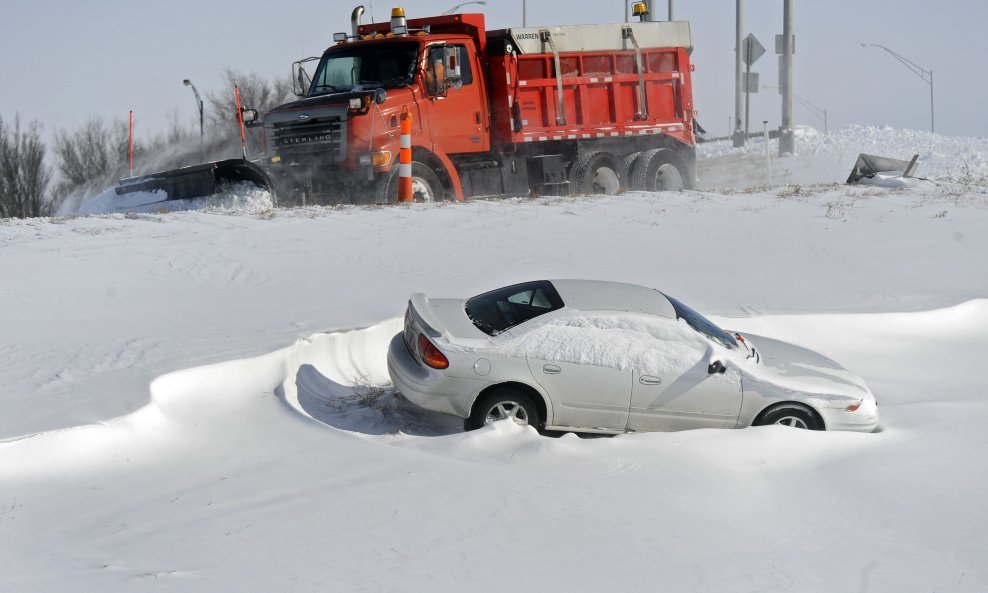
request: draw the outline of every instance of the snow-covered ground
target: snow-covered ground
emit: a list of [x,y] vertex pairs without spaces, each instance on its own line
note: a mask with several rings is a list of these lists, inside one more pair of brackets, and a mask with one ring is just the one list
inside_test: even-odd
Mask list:
[[917,177],[929,177],[942,181],[952,181],[965,185],[979,184],[983,188],[988,182],[988,138],[948,137],[927,132],[881,127],[853,125],[830,132],[827,136],[813,128],[799,127],[795,134],[797,158],[778,159],[778,140],[770,140],[767,167],[765,144],[761,138],[753,138],[741,149],[734,149],[730,142],[722,141],[699,145],[700,169],[700,185],[702,189],[741,188],[761,187],[783,183],[800,185],[842,182],[846,180],[859,154],[864,153],[909,161],[915,155],[919,155]]
[[[366,208],[265,209],[253,198],[208,212],[143,213],[0,222],[0,591],[469,591],[594,590],[740,592],[771,591],[988,591],[988,514],[982,500],[988,481],[982,458],[988,439],[983,362],[988,356],[988,197],[982,171],[988,150],[982,141],[935,138],[968,159],[967,177],[944,164],[920,169],[937,183],[917,190],[823,184],[734,190]],[[628,435],[611,438],[546,437],[507,423],[464,434],[457,420],[416,409],[388,389],[384,355],[411,292],[465,297],[506,283],[546,277],[606,278],[658,287],[729,327],[811,346],[863,377],[879,399],[882,421],[877,434],[815,433],[778,427]],[[792,170],[824,171],[823,147],[780,163]]]

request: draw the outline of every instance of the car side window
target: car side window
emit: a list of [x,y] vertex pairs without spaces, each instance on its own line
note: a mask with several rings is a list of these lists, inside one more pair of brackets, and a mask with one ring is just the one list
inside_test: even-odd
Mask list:
[[549,312],[562,308],[564,304],[553,286],[548,281],[539,281],[511,286],[486,293],[468,299],[465,309],[468,316],[477,328],[489,335],[496,335],[514,326]]

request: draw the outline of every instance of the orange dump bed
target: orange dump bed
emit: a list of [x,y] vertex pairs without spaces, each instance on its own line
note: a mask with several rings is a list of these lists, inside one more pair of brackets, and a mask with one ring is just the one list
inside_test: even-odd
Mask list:
[[[559,69],[561,76],[562,102],[559,93],[560,86],[553,53],[493,57],[490,62],[492,92],[491,97],[496,142],[517,143],[657,134],[669,135],[691,145],[695,143],[692,131],[693,108],[691,70],[688,53],[683,47],[642,50],[642,76],[637,72],[635,51],[612,51],[559,54]],[[644,104],[639,91],[643,82],[645,90]]]

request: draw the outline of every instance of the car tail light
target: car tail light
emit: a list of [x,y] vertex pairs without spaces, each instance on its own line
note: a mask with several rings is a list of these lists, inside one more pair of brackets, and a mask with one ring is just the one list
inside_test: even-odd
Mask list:
[[419,334],[417,341],[418,348],[420,356],[423,362],[428,366],[435,369],[446,369],[449,365],[448,359],[427,339],[425,335]]
[[858,400],[845,408],[846,411],[853,412],[859,409],[863,402],[863,400]]

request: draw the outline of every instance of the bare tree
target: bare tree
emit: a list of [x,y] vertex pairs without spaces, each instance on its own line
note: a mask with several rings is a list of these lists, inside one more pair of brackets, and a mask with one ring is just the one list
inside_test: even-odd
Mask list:
[[127,157],[128,143],[126,126],[120,123],[106,124],[100,117],[94,117],[85,122],[82,127],[71,133],[61,130],[56,133],[54,151],[56,155],[59,180],[55,190],[56,195],[62,197],[96,179],[105,178],[120,169]]
[[0,217],[37,217],[51,214],[55,205],[48,195],[47,189],[51,179],[51,170],[44,162],[46,147],[41,136],[41,126],[37,121],[33,121],[23,130],[19,115],[15,115],[14,125],[10,128],[0,116]]
[[235,87],[240,87],[241,107],[256,109],[261,116],[271,109],[293,98],[293,89],[290,77],[279,78],[268,80],[253,72],[244,72],[228,68],[223,71],[222,91],[211,91],[207,93],[206,98],[209,125],[218,130],[221,135],[239,136],[235,94]]

